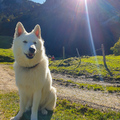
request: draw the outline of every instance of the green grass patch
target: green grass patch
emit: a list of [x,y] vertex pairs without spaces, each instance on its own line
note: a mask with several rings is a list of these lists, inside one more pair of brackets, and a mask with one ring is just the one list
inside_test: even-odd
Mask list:
[[103,57],[101,56],[97,56],[85,57],[81,58],[81,63],[78,67],[78,65],[80,61],[80,59],[75,57],[73,57],[66,59],[62,60],[50,61],[50,67],[51,71],[59,73],[65,73],[73,75],[85,75],[87,77],[92,77],[96,79],[107,79],[112,80],[112,79],[116,80],[120,80],[120,56],[108,55],[106,57],[106,62],[109,70],[112,74],[112,75],[108,72],[104,66],[103,59]]
[[4,49],[0,48],[0,63],[5,63],[3,64],[9,63],[13,63],[14,59],[14,58],[13,54],[12,49]]
[[109,93],[111,93],[120,92],[120,87],[107,86],[106,88]]
[[114,119],[116,120],[120,118],[120,113],[115,112],[111,111],[106,112],[102,112],[96,109],[91,108],[86,105],[84,105],[84,106],[78,103],[79,104],[73,103],[71,102],[65,99],[63,100],[58,100],[57,102],[57,106],[55,111],[55,115],[57,115],[55,118],[53,114],[53,116],[55,119],[56,120],[56,119],[61,120],[110,120]]
[[76,82],[75,82],[71,80],[66,80],[65,82],[65,80],[61,78],[62,79],[56,79],[54,78],[53,80],[57,81],[64,85],[67,85],[71,83],[77,85],[77,87],[81,89],[85,89],[97,91],[103,91],[111,93],[119,92],[118,93],[120,92],[120,87],[118,86],[119,87],[113,86],[107,86],[96,84],[80,83]]
[[[49,120],[48,119],[48,118],[52,120],[116,120],[120,119],[120,113],[112,111],[102,112],[96,109],[91,108],[86,105],[84,106],[78,103],[71,102],[65,99],[63,100],[58,99],[56,109],[52,112],[49,111],[47,116],[42,116],[40,113],[39,119]],[[19,98],[18,93],[14,92],[9,92],[11,93],[0,93],[0,119],[3,120],[9,120],[11,117],[16,115],[19,110]],[[26,117],[26,118],[22,118],[22,120],[29,120],[30,116],[30,112],[24,114],[24,117]]]
[[15,92],[9,92],[11,93],[6,93],[4,94],[0,93],[0,113],[1,111],[0,118],[2,120],[9,120],[10,118],[11,117],[15,115],[19,109],[19,98],[17,93]]

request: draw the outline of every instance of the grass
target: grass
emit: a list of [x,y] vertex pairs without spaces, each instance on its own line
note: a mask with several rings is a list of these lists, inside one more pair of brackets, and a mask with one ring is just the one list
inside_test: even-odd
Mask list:
[[19,110],[19,104],[18,106],[19,102],[19,98],[17,93],[15,92],[12,92],[3,94],[1,92],[0,97],[0,111],[1,115],[0,113],[0,119],[2,120],[6,120],[10,119],[10,117],[15,115],[17,113],[15,112]]
[[11,64],[14,60],[12,49],[11,50],[13,38],[9,36],[0,36],[0,63],[9,64],[7,63]]
[[[46,116],[42,116],[39,112],[39,118],[41,118],[45,120],[48,120],[48,118],[52,120],[116,120],[120,119],[120,114],[119,112],[109,111],[102,111],[88,107],[87,105],[84,106],[78,103],[71,102],[65,99],[58,99],[56,108],[53,112],[49,111],[49,114]],[[14,92],[9,92],[11,93],[0,93],[0,119],[3,120],[9,120],[11,116],[15,116],[19,110],[19,98],[18,93]],[[23,115],[26,116],[29,118],[30,114],[30,112],[26,113]],[[27,120],[29,119],[22,118],[22,120]]]
[[106,86],[97,84],[93,84],[81,83],[75,82],[71,80],[66,80],[65,82],[65,80],[61,78],[62,79],[56,79],[54,78],[53,80],[57,81],[65,85],[67,85],[71,83],[77,85],[78,88],[83,89],[91,90],[98,91],[102,91],[111,93],[120,92],[120,87],[118,86],[119,87],[111,86]]
[[5,64],[6,63],[13,63],[14,59],[14,58],[13,54],[12,49],[4,49],[0,48],[0,62]]
[[107,86],[106,89],[109,93],[120,92],[120,87]]
[[[87,77],[94,77],[92,78],[103,80],[103,79],[112,80],[120,80],[120,56],[108,55],[106,57],[106,61],[108,68],[112,74],[111,76],[109,72],[108,72],[104,66],[103,61],[103,57],[101,56],[94,57],[94,56],[89,57],[85,57],[81,58],[81,63],[78,68],[78,66],[77,66],[80,60],[79,59],[79,58],[72,57],[67,59],[62,60],[50,61],[50,67],[51,71],[59,73],[65,73],[75,75],[85,75]],[[97,58],[97,63],[96,61]]]

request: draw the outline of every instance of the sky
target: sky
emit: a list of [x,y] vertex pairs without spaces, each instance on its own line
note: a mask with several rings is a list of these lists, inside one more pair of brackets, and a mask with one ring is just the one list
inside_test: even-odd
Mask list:
[[30,0],[36,2],[37,3],[41,3],[41,4],[45,2],[47,0]]

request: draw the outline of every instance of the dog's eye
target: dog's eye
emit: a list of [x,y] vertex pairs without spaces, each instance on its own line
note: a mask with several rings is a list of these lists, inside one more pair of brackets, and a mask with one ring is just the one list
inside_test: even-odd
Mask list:
[[35,44],[37,44],[37,42],[32,42]]
[[23,43],[27,43],[27,41],[23,41]]

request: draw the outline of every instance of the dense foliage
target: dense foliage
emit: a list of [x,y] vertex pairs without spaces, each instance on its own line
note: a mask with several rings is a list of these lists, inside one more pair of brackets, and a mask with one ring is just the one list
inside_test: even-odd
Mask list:
[[113,47],[111,47],[112,52],[113,50],[114,55],[120,55],[120,37],[119,40],[115,43]]

